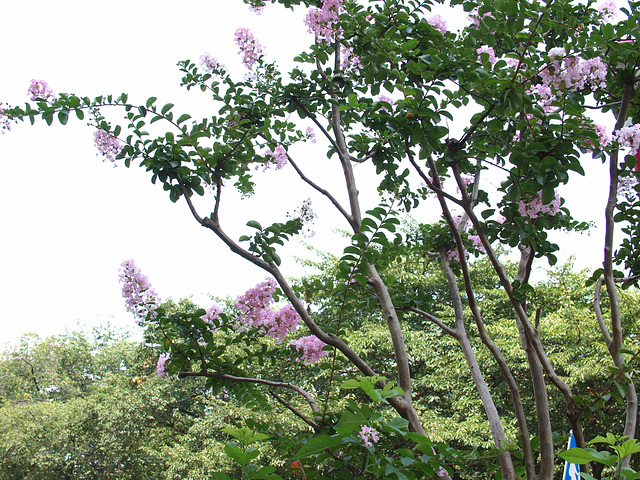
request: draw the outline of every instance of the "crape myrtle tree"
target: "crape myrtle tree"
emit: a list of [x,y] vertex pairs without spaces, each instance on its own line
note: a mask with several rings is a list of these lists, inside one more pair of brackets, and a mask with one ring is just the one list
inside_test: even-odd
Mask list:
[[[559,247],[548,238],[549,230],[589,228],[566,208],[559,189],[584,172],[588,156],[609,165],[609,179],[595,178],[594,183],[608,182],[602,267],[594,272],[593,307],[613,371],[609,388],[627,405],[623,430],[612,433],[631,442],[617,456],[625,458],[614,475],[633,475],[627,467],[637,425],[637,398],[630,364],[637,354],[625,348],[619,289],[634,285],[640,276],[637,163],[640,140],[638,3],[501,0],[448,2],[470,19],[459,32],[449,31],[444,19],[431,11],[436,1],[251,0],[250,9],[278,8],[304,9],[311,44],[296,57],[297,66],[285,76],[250,31],[240,26],[235,39],[248,74],[235,79],[218,60],[205,53],[198,64],[188,60],[179,63],[184,86],[211,103],[210,116],[198,121],[153,97],[139,105],[124,95],[92,98],[52,92],[43,80],[31,82],[31,102],[22,107],[1,106],[3,128],[21,120],[67,123],[70,116],[88,117],[95,128],[95,143],[106,159],[143,166],[174,202],[185,201],[194,219],[225,243],[233,253],[264,270],[269,277],[224,308],[216,306],[190,313],[168,313],[133,261],[123,263],[122,278],[129,309],[161,335],[165,352],[157,363],[160,375],[204,378],[210,387],[260,406],[270,397],[308,424],[311,434],[295,455],[297,473],[311,477],[324,459],[334,463],[333,476],[406,478],[465,475],[459,457],[430,442],[413,401],[412,364],[403,335],[403,322],[417,318],[435,325],[460,347],[487,420],[501,478],[552,479],[555,455],[548,392],[560,392],[579,447],[586,447],[581,420],[602,399],[572,389],[549,361],[529,278],[534,264],[545,259],[554,264]],[[293,169],[303,186],[320,195],[335,208],[352,234],[332,283],[289,283],[279,255],[287,241],[302,233],[314,213],[307,203],[279,222],[265,227],[247,211],[246,234],[234,239],[221,219],[229,189],[251,195],[263,169]],[[508,362],[485,328],[482,305],[470,278],[469,262],[485,254],[507,297],[527,364],[531,393],[524,396]],[[379,309],[393,347],[393,359],[381,365],[363,360],[345,339],[344,332],[358,311],[341,311],[329,319],[314,302],[315,290],[329,288],[334,298],[357,298]],[[391,265],[403,258],[398,249],[410,249],[429,268],[443,271],[450,315],[443,318],[429,308],[428,293],[392,274]],[[469,338],[468,329],[475,329],[508,385],[519,434],[509,438],[489,383],[484,377]],[[237,430],[226,453],[243,466],[247,479],[275,476],[274,467],[250,465],[263,434]],[[294,358],[303,366],[322,362],[331,373],[327,384],[302,388],[291,378],[279,378],[287,369],[271,368],[272,378],[254,376],[266,364],[290,364]],[[398,414],[396,419],[362,403],[350,402],[341,414],[328,408],[331,400],[358,386],[375,404],[386,403]],[[519,253],[518,271],[510,275],[496,252],[505,244]],[[317,157],[295,158],[296,143],[316,141]],[[404,235],[395,231],[408,211],[422,224]],[[380,191],[379,205],[362,205],[358,191],[366,188]],[[522,398],[532,399],[537,422],[528,424]],[[107,108],[123,111],[125,120],[121,125],[104,117]],[[320,161],[330,181],[307,174]],[[356,176],[369,166],[376,175],[375,185]],[[438,209],[442,221],[430,225],[424,216]],[[594,122],[592,113],[608,113],[606,125]],[[300,460],[315,458],[305,471]],[[613,237],[622,224],[623,239]]]

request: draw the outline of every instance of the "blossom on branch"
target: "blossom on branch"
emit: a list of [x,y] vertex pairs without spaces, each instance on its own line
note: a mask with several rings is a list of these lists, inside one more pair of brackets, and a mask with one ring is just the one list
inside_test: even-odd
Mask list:
[[212,330],[215,331],[217,327],[214,320],[218,319],[222,312],[222,308],[215,304],[205,311],[207,312],[201,317],[201,319],[212,326]]
[[235,43],[239,46],[243,64],[249,69],[253,69],[259,58],[263,53],[263,47],[248,28],[238,28],[235,33]]
[[11,126],[10,121],[3,108],[0,105],[0,129],[2,130],[2,134],[5,134],[6,132],[11,130]]
[[32,79],[30,85],[27,92],[31,95],[30,100],[34,101],[39,99],[47,102],[51,102],[55,101],[55,95],[52,90],[45,81]]
[[378,432],[374,429],[366,425],[363,425],[359,433],[359,435],[367,447],[373,447],[373,443],[376,443],[380,440]]
[[630,148],[633,151],[637,151],[640,146],[640,124],[636,124],[629,126],[620,128],[620,129],[613,133],[613,140],[619,143],[621,146]]
[[219,62],[218,59],[210,55],[209,52],[205,52],[204,54],[200,56],[200,63],[204,71],[211,74],[221,74],[224,69],[224,65]]
[[482,63],[482,54],[488,54],[488,59],[491,64],[495,64],[496,60],[495,52],[493,48],[493,47],[488,46],[484,45],[477,49],[478,59],[477,57],[478,61]]
[[270,159],[268,158],[264,164],[264,170],[269,169],[272,164],[275,164],[276,171],[285,166],[288,162],[287,157],[287,153],[285,149],[279,144],[274,150],[266,150],[263,154],[265,157],[271,157]]
[[316,136],[313,127],[309,126],[306,130],[306,139],[312,141],[310,142],[316,144]]
[[273,338],[278,342],[282,342],[286,335],[295,331],[300,321],[300,317],[293,307],[289,304],[276,312],[271,307],[276,286],[274,280],[266,278],[265,282],[260,283],[237,298],[234,305],[240,312],[236,329],[243,330],[254,328]]
[[445,34],[447,31],[446,22],[443,18],[443,17],[437,14],[433,15],[427,19],[427,23],[433,27],[437,30],[442,34]]
[[294,346],[297,352],[301,353],[301,360],[306,366],[315,363],[328,354],[328,352],[322,349],[326,344],[314,335],[310,335],[289,342],[289,345]]
[[612,20],[616,17],[618,13],[618,8],[616,0],[604,0],[603,2],[596,6],[597,10],[604,20]]
[[322,40],[329,44],[342,38],[343,31],[338,24],[340,14],[343,10],[343,0],[323,0],[321,9],[311,7],[304,20],[305,25],[307,25],[309,33],[313,33],[317,41]]
[[353,47],[348,47],[343,45],[341,48],[341,53],[343,61],[343,70],[352,70],[355,74],[359,74],[363,67],[358,56],[353,53]]
[[580,57],[567,56],[563,47],[556,47],[549,50],[548,54],[551,61],[550,65],[539,73],[544,85],[551,86],[557,90],[566,89],[574,91],[584,89],[588,84],[593,85],[598,85],[606,79],[607,71],[607,67],[600,57],[596,57],[585,60]]
[[170,360],[170,354],[168,353],[162,353],[159,357],[157,362],[156,371],[158,376],[161,377],[168,377],[168,375],[166,371],[166,366],[167,364]]
[[538,192],[538,196],[527,202],[523,200],[518,202],[518,210],[521,215],[533,219],[535,219],[544,214],[547,214],[553,216],[557,215],[560,211],[561,199],[557,193],[554,200],[547,204],[542,203],[542,192]]
[[127,310],[135,315],[140,323],[149,315],[153,319],[155,316],[155,311],[161,300],[158,295],[152,287],[146,276],[135,265],[134,260],[130,259],[122,262],[120,269],[119,279],[122,286],[122,294],[125,299],[125,306]]
[[317,214],[313,211],[310,198],[305,199],[302,204],[302,205],[291,214],[288,214],[289,217],[296,218],[300,220],[303,228],[306,232],[304,235],[306,238],[314,236],[315,232],[310,228],[316,217],[317,219]]
[[99,129],[94,132],[94,143],[99,152],[96,156],[102,155],[104,157],[103,161],[108,160],[111,162],[115,162],[115,158],[123,148],[121,143],[117,138],[106,131],[101,129]]

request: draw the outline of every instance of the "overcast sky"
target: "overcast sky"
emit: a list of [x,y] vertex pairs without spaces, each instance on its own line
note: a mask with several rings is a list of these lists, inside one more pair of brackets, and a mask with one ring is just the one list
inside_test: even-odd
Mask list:
[[[118,282],[118,266],[122,260],[133,257],[162,297],[239,295],[266,275],[238,258],[193,220],[184,203],[172,204],[160,187],[151,184],[147,175],[139,169],[113,168],[96,157],[91,128],[83,122],[71,119],[67,127],[19,124],[0,138],[1,195],[0,296],[0,343],[14,341],[21,334],[32,330],[43,336],[73,327],[78,322],[89,326],[108,321],[123,327],[134,327],[133,317],[124,310]],[[188,58],[196,61],[205,50],[218,57],[231,71],[244,74],[232,36],[237,27],[249,27],[266,47],[267,56],[288,70],[288,62],[310,38],[301,16],[270,5],[262,16],[252,14],[240,0],[186,0],[182,1],[114,0],[107,3],[35,0],[3,6],[3,44],[0,48],[0,101],[13,105],[28,101],[27,89],[31,79],[45,80],[55,92],[72,92],[84,96],[128,92],[130,101],[143,103],[149,95],[159,97],[158,103],[175,102],[175,113],[206,111],[206,96],[179,88],[180,74],[175,62]],[[246,220],[281,221],[310,194],[291,188],[292,171],[265,171],[260,196],[244,202],[230,197],[222,214],[237,239]],[[335,228],[347,228],[345,223],[329,213],[330,207],[311,194],[320,217],[316,225],[318,248],[341,251],[340,237],[330,232]],[[576,187],[584,194],[571,202],[574,207],[585,209],[583,218],[600,222],[604,189],[589,179]],[[599,233],[588,237],[558,237],[578,248],[593,248],[590,243]],[[369,209],[375,205],[374,187],[360,189]],[[301,150],[300,154],[326,159],[324,151]],[[288,260],[284,273],[295,275],[301,270]],[[594,250],[586,264],[601,257],[600,250]],[[303,247],[286,251],[305,256]],[[597,169],[597,161],[589,161]]]

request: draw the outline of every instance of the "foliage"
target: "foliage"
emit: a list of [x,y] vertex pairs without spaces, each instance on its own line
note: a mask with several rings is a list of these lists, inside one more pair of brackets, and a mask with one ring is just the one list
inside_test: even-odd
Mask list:
[[[160,377],[201,378],[214,395],[228,395],[245,407],[267,410],[275,401],[312,430],[306,434],[294,429],[273,440],[275,450],[292,449],[297,462],[312,458],[312,465],[297,463],[290,473],[311,478],[328,472],[335,478],[407,478],[485,475],[503,478],[552,479],[559,423],[567,420],[580,448],[586,448],[585,432],[606,422],[631,443],[637,428],[637,396],[634,382],[636,294],[620,291],[638,283],[638,176],[634,169],[640,143],[638,23],[638,2],[629,1],[627,9],[574,1],[449,1],[450,6],[471,19],[459,32],[448,31],[442,18],[430,12],[436,1],[251,0],[251,7],[306,9],[305,23],[316,39],[296,57],[297,66],[286,76],[264,53],[261,43],[245,28],[237,29],[236,40],[249,73],[240,79],[209,57],[200,68],[189,59],[179,63],[184,88],[206,94],[213,114],[198,121],[171,103],[159,105],[155,96],[138,105],[125,94],[90,97],[52,92],[42,80],[31,83],[32,102],[22,107],[2,107],[0,124],[41,118],[49,125],[90,114],[98,150],[109,160],[141,165],[175,202],[185,200],[194,219],[244,259],[263,269],[270,277],[224,307],[176,309],[162,303],[132,260],[123,263],[123,291],[131,310],[163,347],[156,369]],[[236,242],[221,219],[223,191],[234,188],[246,196],[254,194],[263,169],[293,168],[301,184],[331,204],[349,228],[349,241],[330,275],[293,284],[283,274],[282,249],[314,219],[309,203],[268,226],[246,214],[246,228]],[[603,266],[591,275],[592,293],[558,272],[560,282],[573,282],[573,288],[539,288],[530,282],[534,264],[543,258],[555,265],[560,246],[551,240],[550,230],[586,230],[589,224],[573,217],[560,194],[576,175],[585,175],[585,154],[609,165]],[[224,448],[237,473],[247,478],[279,478],[274,466],[257,463],[266,425],[227,428],[235,440]],[[313,140],[318,129],[330,181],[321,177],[315,161],[298,160],[301,145]],[[374,174],[380,203],[366,207],[359,198],[360,164]],[[430,362],[436,354],[445,357],[452,374],[466,379],[458,392],[442,387],[442,370]],[[82,373],[45,394],[83,391]],[[593,123],[590,111],[614,113],[613,129]],[[113,125],[100,112],[108,107],[124,112],[124,123]],[[499,254],[506,247],[515,248],[520,258],[511,266]],[[618,451],[619,473],[628,468],[631,456]],[[318,370],[317,381],[295,375],[306,368]],[[617,251],[613,240],[617,222],[625,235]],[[335,193],[337,175],[343,176],[346,197]],[[198,197],[211,198],[212,210],[204,215]],[[440,432],[430,422],[441,417],[451,420]],[[408,212],[419,220],[410,228],[401,228]],[[463,129],[454,132],[451,123],[467,116]],[[438,222],[425,218],[435,208],[443,215]],[[469,468],[469,460],[481,459],[478,472]],[[577,328],[564,332],[560,320]],[[450,444],[434,443],[432,434]],[[359,328],[372,339],[356,335]]]

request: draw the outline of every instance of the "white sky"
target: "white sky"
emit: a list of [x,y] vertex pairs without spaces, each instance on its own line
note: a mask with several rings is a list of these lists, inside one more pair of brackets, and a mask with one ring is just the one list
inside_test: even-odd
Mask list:
[[[184,202],[172,204],[161,187],[152,185],[141,169],[113,168],[96,157],[91,128],[70,116],[69,125],[19,124],[0,138],[0,161],[2,166],[0,198],[0,269],[2,276],[0,283],[0,343],[15,341],[19,335],[32,330],[43,336],[74,327],[77,321],[89,326],[108,321],[120,326],[133,327],[133,317],[124,310],[117,273],[120,261],[133,257],[163,298],[210,293],[217,296],[239,295],[266,275],[237,257],[192,219]],[[262,16],[252,15],[240,0],[186,0],[182,1],[114,0],[107,3],[35,0],[27,2],[13,2],[3,7],[3,43],[0,49],[0,101],[14,105],[28,101],[27,89],[31,78],[45,80],[54,91],[91,96],[128,92],[130,101],[142,103],[150,96],[158,96],[158,103],[175,102],[175,114],[199,110],[206,114],[206,96],[179,88],[180,74],[175,62],[188,58],[196,62],[205,50],[218,57],[230,70],[243,74],[232,35],[238,27],[249,27],[266,47],[269,59],[279,59],[285,71],[291,66],[283,59],[292,58],[310,39],[300,15],[269,5]],[[222,220],[229,222],[233,238],[249,230],[241,228],[247,220],[256,219],[264,225],[281,220],[310,194],[290,188],[291,168],[287,171],[261,173],[268,184],[256,199],[240,202],[228,193]],[[583,179],[570,206],[581,209],[581,218],[601,221],[603,206],[602,171],[596,171],[592,180]],[[320,217],[316,225],[318,236],[310,241],[319,248],[340,252],[343,246],[331,230],[347,226],[342,220],[331,215],[328,204],[311,194]],[[588,243],[600,239],[601,233],[590,237],[559,237],[573,252],[592,247],[579,263],[584,266],[601,260],[600,248]],[[368,208],[375,206],[375,186],[359,185]],[[324,150],[299,150],[300,155],[326,160]],[[300,269],[285,259],[285,274],[297,274]],[[302,247],[286,251],[305,256]],[[304,158],[309,166],[316,159]]]

